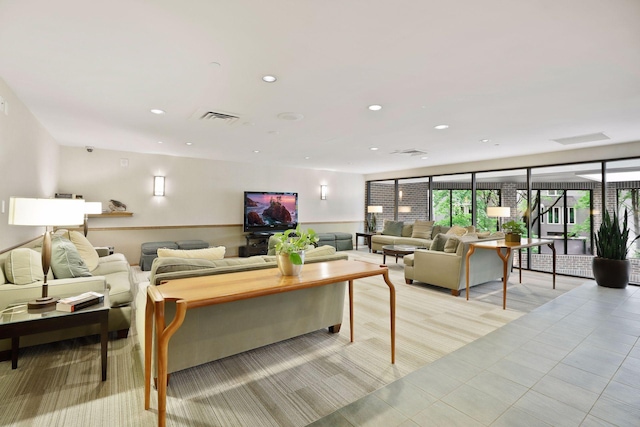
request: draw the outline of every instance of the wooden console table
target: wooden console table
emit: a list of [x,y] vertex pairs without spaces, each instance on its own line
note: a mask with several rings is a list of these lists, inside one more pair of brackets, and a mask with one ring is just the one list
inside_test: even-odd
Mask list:
[[[350,341],[354,342],[353,315],[353,280],[381,275],[389,288],[390,298],[391,364],[395,363],[395,289],[389,278],[387,267],[358,261],[339,260],[304,265],[301,276],[282,276],[277,268],[241,272],[166,281],[159,286],[148,286],[145,316],[145,341],[144,345],[145,371],[145,410],[150,408],[152,332],[155,320],[157,355],[158,426],[166,426],[166,404],[168,345],[171,337],[183,323],[187,310],[202,307],[331,284],[348,280],[349,289]],[[176,313],[167,327],[164,313],[165,301],[176,301]]]
[[547,245],[551,248],[553,257],[553,289],[555,289],[556,281],[556,252],[553,240],[549,239],[526,238],[522,238],[519,243],[504,242],[506,240],[499,240],[472,242],[469,245],[469,249],[466,255],[466,300],[470,299],[469,298],[470,259],[476,248],[494,249],[503,262],[503,309],[506,309],[506,303],[508,268],[509,268],[508,261],[512,250],[517,249],[519,253],[520,284],[522,282],[521,249],[531,247]]

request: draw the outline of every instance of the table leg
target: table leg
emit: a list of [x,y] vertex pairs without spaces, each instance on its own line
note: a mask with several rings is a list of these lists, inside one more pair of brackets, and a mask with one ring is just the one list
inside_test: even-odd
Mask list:
[[17,369],[18,362],[19,344],[19,336],[15,336],[17,337],[12,337],[11,343],[12,343],[11,351],[12,369]]
[[383,251],[383,264],[387,265],[386,264],[386,254],[384,250]]
[[470,245],[469,249],[466,255],[466,300],[469,300],[469,292],[470,272],[469,274],[470,266],[470,258],[473,253],[474,253],[475,249],[474,245]]
[[522,281],[522,266],[521,257],[522,249],[518,249],[518,257],[519,275],[519,282],[521,285]]
[[383,276],[385,283],[389,286],[390,294],[390,317],[391,339],[391,363],[395,365],[395,336],[396,338],[395,329],[395,318],[396,294],[394,286],[389,279],[388,274],[388,269],[383,271]]
[[108,318],[109,312],[107,309],[101,317],[101,352],[102,374],[102,381],[105,381],[107,377],[107,367],[108,359],[107,355],[108,347]]
[[153,331],[154,301],[148,293],[145,310],[145,331],[144,354],[145,385],[145,398],[144,407],[146,411],[150,408],[151,369],[151,359],[153,334]]
[[503,310],[506,309],[507,281],[508,283],[508,261],[510,257],[511,248],[506,247],[506,253],[503,255],[501,248],[497,247],[496,250],[499,256],[503,262]]
[[349,289],[348,288],[349,294],[349,306],[350,326],[350,342],[354,342],[354,326],[353,305],[353,280],[349,280],[349,285],[348,283]]
[[556,287],[556,251],[554,243],[550,243],[552,244],[548,244],[548,245],[552,251],[552,259],[553,277],[553,289],[557,288]]

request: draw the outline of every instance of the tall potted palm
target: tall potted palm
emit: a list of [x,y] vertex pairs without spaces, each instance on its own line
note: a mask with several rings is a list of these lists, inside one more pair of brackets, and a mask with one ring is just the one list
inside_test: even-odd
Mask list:
[[614,288],[625,288],[629,282],[631,267],[630,262],[626,257],[631,246],[640,236],[638,236],[629,242],[629,230],[627,218],[627,211],[625,208],[624,218],[621,225],[616,212],[611,216],[608,211],[604,211],[603,221],[598,230],[595,236],[596,257],[593,259],[592,268],[595,280],[599,286]]
[[289,229],[282,233],[278,233],[274,235],[276,242],[275,249],[277,260],[277,264],[280,270],[283,275],[292,276],[299,275],[304,263],[304,251],[319,240],[315,232],[311,228],[303,232],[298,226],[295,230]]

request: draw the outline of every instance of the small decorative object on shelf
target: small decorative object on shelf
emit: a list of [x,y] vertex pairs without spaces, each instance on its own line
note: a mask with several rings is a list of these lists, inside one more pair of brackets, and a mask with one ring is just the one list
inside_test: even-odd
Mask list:
[[109,205],[111,212],[123,212],[127,210],[127,205],[117,200],[111,199]]
[[96,292],[88,292],[72,297],[64,298],[59,300],[56,305],[56,310],[61,311],[70,312],[74,312],[83,308],[91,306],[99,303],[104,301],[104,295]]

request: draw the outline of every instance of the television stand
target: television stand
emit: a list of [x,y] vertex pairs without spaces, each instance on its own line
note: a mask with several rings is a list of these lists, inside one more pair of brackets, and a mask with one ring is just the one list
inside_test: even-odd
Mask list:
[[269,239],[272,233],[268,232],[255,232],[245,235],[246,245],[239,247],[239,257],[248,257],[258,255],[266,255],[268,251],[268,245]]

